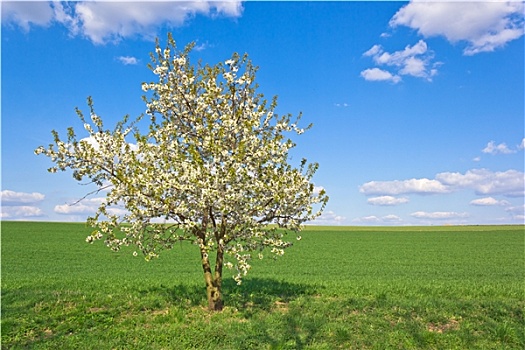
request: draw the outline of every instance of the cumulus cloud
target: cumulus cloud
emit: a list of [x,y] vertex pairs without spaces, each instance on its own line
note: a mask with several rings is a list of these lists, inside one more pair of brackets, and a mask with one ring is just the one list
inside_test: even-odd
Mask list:
[[95,213],[97,208],[88,205],[82,204],[70,205],[72,204],[64,204],[62,205],[56,205],[54,208],[54,212],[58,214],[63,214],[67,215],[76,214],[91,214]]
[[391,214],[392,215],[387,215],[382,217],[381,220],[384,222],[399,222],[403,220],[399,217],[399,216]]
[[523,138],[521,142],[518,146],[519,151],[520,150],[524,150],[525,148],[525,138]]
[[327,211],[322,213],[319,217],[314,220],[311,224],[318,225],[339,225],[343,223],[346,219],[346,217],[338,215],[332,211]]
[[499,194],[511,197],[515,197],[524,196],[525,192],[524,184],[525,182],[525,173],[515,170],[509,170],[502,172],[493,172],[487,169],[472,169],[463,174],[456,172],[445,172],[436,175],[436,179],[444,185],[454,189],[473,189],[477,195],[494,195]]
[[517,215],[523,216],[525,213],[525,203],[524,205],[518,206],[510,206],[504,210],[512,214]]
[[381,219],[379,217],[375,216],[371,215],[373,216],[367,216],[354,219],[352,221],[356,223],[377,223],[381,222]]
[[206,41],[205,43],[196,43],[195,47],[193,49],[198,52],[203,51],[209,48],[215,46],[210,44]]
[[385,206],[393,206],[401,204],[409,203],[409,199],[405,197],[399,198],[398,198],[391,196],[380,196],[378,197],[370,198],[367,200],[368,204],[374,205]]
[[490,141],[487,145],[482,151],[484,153],[493,154],[491,155],[502,154],[509,154],[516,153],[516,150],[513,150],[508,147],[505,143],[502,143],[497,145],[494,141]]
[[525,205],[520,205],[522,206],[515,206],[506,208],[505,210],[511,215],[512,219],[522,224],[525,224]]
[[364,53],[363,56],[371,57],[378,56],[383,50],[381,46],[382,45],[374,45],[374,46]]
[[496,144],[496,143],[497,142],[493,141],[488,142],[486,147],[481,151],[484,153],[493,155],[504,154],[513,154],[525,149],[525,137],[515,148],[511,148],[505,143]]
[[314,186],[313,193],[315,195],[319,195],[321,191],[325,191],[326,192],[325,188],[322,186]]
[[435,212],[430,212],[418,211],[410,214],[411,216],[419,219],[442,220],[451,219],[466,218],[470,217],[468,213],[450,212],[443,212],[439,211]]
[[416,2],[412,1],[397,12],[390,21],[390,27],[405,26],[417,30],[419,34],[425,37],[443,36],[452,43],[464,41],[468,44],[462,52],[466,55],[472,55],[482,52],[489,52],[501,47],[513,40],[520,38],[523,34],[523,2],[458,2],[454,1],[448,2]]
[[393,215],[388,215],[380,217],[374,216],[376,215],[366,216],[362,217],[353,219],[352,222],[357,223],[371,224],[378,223],[388,224],[389,223],[398,223],[402,221],[402,220],[399,216],[395,215],[391,214]]
[[15,206],[22,206],[30,204],[35,204],[40,202],[44,200],[45,196],[43,194],[36,192],[29,193],[23,192],[19,192],[8,190],[3,190],[0,194],[0,200],[2,205]]
[[512,217],[514,218],[513,219],[520,222],[521,224],[525,224],[525,215],[516,215]]
[[0,218],[5,219],[13,219],[33,217],[39,217],[44,215],[43,211],[39,208],[35,206],[30,206],[22,205],[20,206],[2,206],[0,213]]
[[[86,198],[74,203],[68,204],[56,205],[54,208],[54,212],[58,214],[65,215],[91,215],[95,213],[100,205],[106,199],[103,197],[97,197],[93,198]],[[109,214],[116,215],[124,215],[128,213],[126,209],[121,206],[113,206],[106,209]]]
[[98,208],[100,204],[104,201],[105,198],[99,197],[97,198],[87,198],[73,204],[68,204],[56,205],[54,208],[54,212],[58,214],[68,215],[77,214],[94,214]]
[[392,74],[391,72],[377,68],[368,69],[361,72],[361,76],[367,80],[390,80],[395,83],[401,81],[401,75],[408,75],[425,79],[429,81],[437,74],[437,67],[441,64],[438,62],[432,63],[433,53],[429,50],[425,41],[421,40],[412,46],[408,45],[402,50],[391,53],[385,51],[381,45],[375,45],[362,55],[372,58],[374,62],[378,65],[388,66],[392,67],[396,70],[396,74]]
[[[463,53],[469,55],[491,51],[504,46],[508,42],[520,38],[524,33],[524,18],[523,14],[524,6],[522,2],[465,2],[449,1],[441,2],[413,1],[403,7],[391,18],[389,25],[393,28],[400,26],[406,26],[414,29],[425,38],[439,36],[443,36],[452,43],[463,42],[467,43]],[[424,40],[420,40],[415,44],[406,46],[403,50],[388,52],[380,45],[374,45],[362,55],[372,58],[376,65],[390,68],[372,68],[361,71],[361,77],[369,81],[389,81],[395,83],[401,82],[401,76],[412,76],[431,81],[438,73],[438,67],[443,63],[434,61],[434,56]],[[380,37],[385,38],[390,36],[384,32]]]
[[360,74],[362,78],[363,78],[368,81],[389,81],[395,84],[399,83],[402,80],[400,76],[396,75],[394,75],[391,73],[387,71],[377,68],[372,68],[364,70],[360,73]]
[[123,64],[126,65],[134,65],[138,64],[139,60],[135,57],[129,56],[120,56],[116,58],[119,61]]
[[187,20],[199,14],[214,18],[222,16],[229,17],[241,17],[243,10],[242,1],[197,1],[189,2],[177,1],[155,2],[97,2],[87,1],[85,2],[66,3],[60,2],[34,2],[29,3],[17,2],[2,2],[2,23],[15,23],[27,31],[31,25],[42,26],[48,26],[54,23],[58,23],[66,27],[72,36],[81,35],[87,38],[96,44],[105,44],[109,42],[116,42],[129,37],[138,36],[148,39],[153,39],[157,34],[157,28],[161,25],[176,27],[183,25]]
[[44,200],[45,195],[37,192],[28,193],[26,192],[19,192],[8,190],[2,190],[0,193],[1,210],[0,214],[0,218],[5,219],[14,219],[34,217],[44,216],[43,210],[36,205]]
[[46,2],[36,2],[14,1],[2,1],[0,5],[2,8],[2,23],[9,23],[18,25],[25,31],[29,31],[32,25],[35,26],[42,26],[46,27],[50,25],[54,18],[54,12],[52,6]]
[[502,195],[510,197],[517,197],[524,196],[525,192],[525,173],[515,170],[509,170],[501,172],[493,172],[487,169],[472,169],[463,174],[458,172],[445,172],[437,174],[434,179],[429,179],[425,178],[419,179],[384,181],[371,181],[364,184],[359,187],[359,191],[366,195],[391,196],[406,194],[442,194],[464,189],[469,189],[474,190],[477,195]]
[[[99,151],[100,147],[100,144],[98,139],[96,138],[102,139],[102,141],[103,145],[107,138],[107,134],[100,134],[95,137],[91,136],[86,137],[79,140],[80,145],[84,142],[90,145],[95,151]],[[137,145],[132,143],[128,143],[129,148],[131,151],[135,151],[139,150]],[[124,145],[122,149],[124,152]]]
[[472,205],[479,206],[507,206],[511,204],[507,201],[503,200],[498,200],[492,197],[484,197],[486,198],[475,199],[477,200],[473,200],[469,203]]
[[420,179],[401,180],[387,181],[371,181],[364,184],[359,188],[360,192],[366,195],[383,195],[388,196],[404,194],[428,194],[447,193],[451,191],[440,182],[436,180],[432,180],[425,178]]

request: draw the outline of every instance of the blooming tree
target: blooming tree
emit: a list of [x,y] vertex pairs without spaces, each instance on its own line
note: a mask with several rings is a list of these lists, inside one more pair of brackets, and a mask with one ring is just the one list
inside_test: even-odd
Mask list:
[[231,59],[213,66],[190,64],[191,44],[179,52],[170,34],[165,50],[157,42],[150,67],[159,82],[143,83],[141,88],[149,94],[144,97],[150,122],[147,133],[141,132],[135,123],[142,118],[130,123],[126,117],[112,130],[105,129],[102,120],[94,111],[92,100],[88,98],[90,121],[77,109],[88,136],[78,140],[73,128],[68,129],[67,140],[62,140],[57,132],[53,130],[54,142],[47,148],[40,146],[34,153],[49,156],[55,164],[48,171],[53,172],[71,169],[76,180],[89,179],[108,193],[93,216],[87,222],[96,229],[87,239],[88,243],[104,237],[106,245],[116,252],[122,246],[134,245],[149,259],[157,256],[162,249],[172,248],[176,242],[186,240],[198,245],[206,286],[209,310],[221,310],[223,306],[221,287],[224,266],[234,270],[234,278],[239,285],[250,268],[249,262],[253,254],[281,256],[292,243],[284,239],[288,232],[299,233],[303,223],[318,217],[329,199],[324,192],[315,189],[311,179],[319,165],[308,164],[304,158],[297,168],[289,164],[289,151],[296,145],[283,134],[287,132],[303,133],[291,115],[275,114],[276,97],[269,104],[258,91],[255,76],[257,69],[245,56],[233,55]]

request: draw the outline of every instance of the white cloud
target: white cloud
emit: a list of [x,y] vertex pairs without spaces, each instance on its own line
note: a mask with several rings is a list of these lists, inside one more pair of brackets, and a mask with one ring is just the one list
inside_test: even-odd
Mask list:
[[522,224],[525,224],[525,205],[520,205],[522,206],[510,207],[505,209],[511,216],[512,219]]
[[46,197],[42,194],[37,192],[28,193],[24,192],[17,192],[9,190],[3,190],[0,194],[0,200],[2,205],[15,206],[21,206],[29,204],[34,204],[42,201]]
[[2,1],[0,4],[2,12],[2,23],[13,23],[21,27],[25,31],[29,31],[31,26],[31,25],[42,26],[49,26],[54,18],[54,12],[49,3],[45,2],[7,1]]
[[510,197],[519,197],[525,195],[525,173],[515,170],[509,170],[502,172],[493,172],[487,169],[471,169],[464,174],[457,172],[444,172],[436,175],[435,179],[429,179],[425,178],[419,179],[384,181],[371,181],[364,184],[359,187],[359,191],[366,195],[391,196],[406,194],[442,194],[451,192],[462,189],[473,189],[477,195],[502,195]]
[[96,207],[94,208],[88,205],[78,203],[74,205],[70,204],[56,205],[54,208],[54,212],[58,214],[70,215],[73,214],[93,214],[95,213],[97,208]]
[[479,206],[507,206],[511,204],[507,201],[503,200],[498,200],[492,197],[484,197],[486,198],[475,199],[477,200],[473,200],[469,203],[472,205]]
[[32,217],[36,217],[43,216],[43,211],[39,208],[35,206],[28,206],[23,205],[23,206],[1,206],[0,218],[5,219],[14,219]]
[[315,195],[319,195],[321,191],[326,191],[324,187],[322,186],[314,186],[313,193]]
[[377,44],[375,45],[363,54],[363,56],[372,57],[373,57],[380,54],[383,51],[381,45],[377,45]]
[[390,214],[392,215],[387,215],[381,218],[383,222],[399,222],[403,220],[399,217],[400,216]]
[[386,181],[374,181],[368,182],[360,186],[360,192],[366,195],[395,195],[415,193],[416,194],[428,194],[447,193],[451,191],[439,181],[422,178],[423,179],[418,179]]
[[[373,51],[378,51],[372,56],[374,61],[378,64],[382,64],[400,66],[404,66],[407,59],[412,58],[416,56],[425,54],[427,51],[427,43],[421,40],[413,46],[407,45],[403,51],[397,51],[393,53],[389,53],[384,51],[381,46],[376,45],[370,50],[374,49]],[[367,51],[368,55],[370,55],[370,51],[371,50]]]
[[243,10],[242,1],[230,0],[224,1],[212,1],[210,2],[216,10],[212,15],[214,17],[219,15],[223,15],[231,17],[241,17]]
[[[90,145],[95,151],[99,151],[100,147],[100,144],[97,138],[101,138],[103,145],[106,141],[107,143],[108,136],[105,134],[97,134],[96,137],[90,136],[81,139],[79,142],[81,144],[84,142]],[[128,143],[129,149],[134,152],[138,150],[138,146],[137,145],[132,143]],[[126,150],[125,149],[125,146],[123,146],[122,151]]]
[[207,42],[203,43],[196,43],[194,50],[199,52],[202,51],[203,51],[211,47],[214,47],[214,45],[211,45]]
[[454,1],[448,2],[419,2],[411,2],[399,10],[390,21],[390,27],[406,26],[417,30],[419,34],[425,37],[443,36],[452,43],[467,41],[467,46],[463,51],[465,55],[472,55],[482,52],[492,51],[503,46],[508,42],[523,36],[523,2],[458,2]]
[[130,213],[129,212],[127,209],[126,209],[122,207],[109,207],[111,208],[107,208],[107,212],[112,215],[123,216]]
[[327,211],[325,212],[324,212],[317,218],[312,222],[310,222],[310,224],[317,225],[339,225],[343,223],[346,218],[346,217],[335,214],[333,211]]
[[518,221],[522,224],[525,224],[525,215],[516,215],[512,217],[514,218],[513,219]]
[[69,204],[57,205],[54,208],[54,212],[58,214],[68,215],[77,214],[94,214],[97,210],[99,206],[104,200],[106,198],[98,197],[96,198],[87,198],[73,204]]
[[[65,215],[90,215],[95,214],[99,207],[105,199],[104,197],[97,197],[93,198],[85,198],[79,201],[68,204],[56,205],[54,208],[54,212],[58,214]],[[109,214],[122,216],[129,213],[124,207],[120,206],[114,206],[110,207],[105,208]]]
[[365,80],[370,81],[390,81],[394,83],[395,84],[401,81],[401,77],[397,75],[394,75],[387,71],[379,69],[380,68],[370,68],[372,69],[367,69],[362,71],[360,74]]
[[377,223],[381,222],[381,219],[379,217],[375,216],[371,215],[373,216],[367,216],[359,218],[354,219],[351,221],[358,223]]
[[54,11],[54,20],[69,29],[70,33],[70,37],[79,34],[81,26],[79,17],[74,15],[74,6],[76,6],[74,2],[61,2],[55,1],[50,3]]
[[518,206],[512,206],[505,209],[505,211],[506,211],[512,214],[523,217],[524,214],[525,216],[525,203],[524,205]]
[[524,150],[525,148],[525,138],[523,138],[521,142],[518,146],[519,151],[520,150]]
[[405,197],[399,198],[398,198],[391,196],[380,196],[378,197],[370,198],[367,200],[368,204],[374,205],[385,206],[393,206],[401,204],[409,203],[409,199]]
[[449,219],[468,218],[469,214],[468,213],[450,212],[430,212],[419,211],[409,214],[413,217],[420,219],[443,220]]
[[[83,145],[81,144],[84,142],[88,144],[93,147],[94,150],[97,151],[100,149],[100,145],[98,141],[95,137],[91,136],[87,136],[89,137],[81,138],[83,139],[79,140],[79,144]],[[105,135],[103,134],[99,137],[104,137]]]
[[139,60],[135,57],[129,56],[121,56],[117,57],[117,61],[118,60],[125,65],[134,65],[138,64]]
[[195,1],[191,2],[179,1],[151,2],[102,2],[86,1],[73,3],[53,2],[33,2],[29,3],[17,2],[2,2],[2,23],[15,23],[27,31],[31,25],[48,26],[53,23],[59,23],[68,28],[71,35],[82,35],[96,44],[105,44],[109,42],[117,42],[125,38],[136,36],[152,39],[157,35],[157,28],[162,25],[173,27],[181,26],[189,19],[199,14],[214,18],[222,16],[231,17],[241,17],[243,10],[242,1]]
[[498,145],[493,141],[490,141],[487,145],[482,151],[484,153],[493,154],[491,155],[502,154],[509,154],[516,153],[516,151],[509,148],[508,147],[505,143],[502,143]]
[[8,190],[4,190],[0,192],[1,208],[0,218],[5,219],[14,219],[44,216],[43,210],[35,205],[44,200],[45,196],[43,194],[36,192],[29,193],[23,192],[19,192]]
[[402,221],[402,220],[399,216],[395,215],[387,215],[382,217],[378,217],[374,215],[370,215],[372,216],[368,216],[357,218],[352,220],[352,222],[357,223],[363,223],[367,224],[382,223],[384,224],[389,223],[398,223]]
[[397,75],[391,73],[387,71],[378,68],[368,69],[361,72],[361,76],[367,80],[391,80],[396,83],[401,80],[400,75],[408,75],[425,79],[431,81],[433,76],[437,75],[437,67],[440,63],[431,63],[433,55],[429,50],[425,41],[421,40],[412,46],[408,45],[402,50],[391,53],[384,51],[381,45],[375,45],[363,54],[364,56],[371,57],[377,65],[384,65],[394,67],[397,71]]
[[436,179],[444,185],[456,189],[473,189],[479,195],[492,195],[499,194],[511,197],[515,197],[524,196],[525,192],[525,173],[515,170],[508,170],[504,172],[493,172],[487,169],[474,169],[466,172],[465,174],[448,172],[441,173],[436,175]]

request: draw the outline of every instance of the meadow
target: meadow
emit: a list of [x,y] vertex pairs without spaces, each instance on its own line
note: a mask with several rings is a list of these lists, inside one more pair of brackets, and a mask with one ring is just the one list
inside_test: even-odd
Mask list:
[[23,222],[1,222],[1,349],[523,349],[525,345],[524,329],[525,233],[523,226],[405,227],[307,227],[300,240],[279,259],[254,260],[252,269],[240,287],[227,275],[224,283],[225,310],[218,313],[208,313],[202,272],[196,247],[184,243],[150,262],[132,255],[132,247],[114,254],[101,241],[91,245],[84,241],[90,230],[84,224]]

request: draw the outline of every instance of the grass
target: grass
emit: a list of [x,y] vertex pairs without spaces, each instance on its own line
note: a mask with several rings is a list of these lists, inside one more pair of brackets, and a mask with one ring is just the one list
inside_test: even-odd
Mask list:
[[114,254],[100,242],[89,246],[84,240],[90,230],[82,224],[14,222],[2,222],[2,337],[2,349],[352,349],[521,349],[525,348],[524,293],[524,226],[406,227],[401,228],[307,227],[301,240],[279,260],[253,260],[253,269],[240,287],[230,278],[225,278],[224,289],[226,307],[220,314],[206,311],[206,298],[198,253],[193,246],[183,244],[148,263],[132,254],[132,248]]

